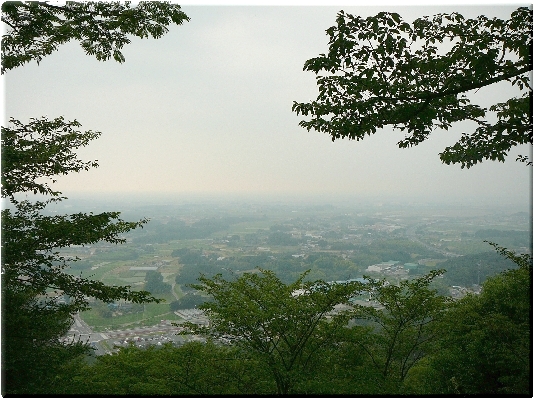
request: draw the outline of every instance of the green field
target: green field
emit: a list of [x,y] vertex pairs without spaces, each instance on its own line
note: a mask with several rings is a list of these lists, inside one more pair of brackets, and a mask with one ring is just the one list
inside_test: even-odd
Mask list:
[[100,316],[97,309],[95,308],[82,312],[81,317],[87,324],[98,330],[103,330],[108,329],[113,330],[130,328],[142,326],[149,326],[157,324],[163,319],[168,320],[181,320],[181,318],[175,315],[169,308],[169,300],[174,297],[170,295],[162,296],[158,295],[155,297],[165,297],[168,301],[157,304],[145,304],[143,311],[135,313],[129,313],[122,315],[107,318]]
[[[101,281],[109,285],[130,286],[135,290],[144,290],[146,271],[131,271],[132,267],[156,267],[164,282],[172,285],[173,289],[159,297],[165,298],[166,303],[146,305],[142,311],[109,316],[110,312],[100,306],[83,313],[84,321],[98,329],[115,329],[159,323],[163,319],[179,319],[170,310],[169,303],[184,296],[184,287],[175,284],[175,278],[182,273],[180,282],[193,283],[202,271],[209,275],[229,271],[233,274],[257,271],[256,267],[272,269],[282,278],[290,282],[309,269],[308,279],[335,280],[361,276],[369,265],[390,259],[416,263],[421,259],[427,260],[428,268],[436,265],[436,253],[411,241],[404,233],[412,226],[417,226],[416,234],[419,240],[431,246],[454,253],[467,255],[491,250],[490,246],[474,235],[479,229],[525,230],[526,217],[513,215],[501,216],[478,215],[471,217],[436,215],[426,216],[417,212],[400,212],[392,217],[382,213],[347,213],[330,208],[292,207],[269,206],[246,210],[242,213],[240,208],[223,211],[205,207],[197,213],[174,215],[171,210],[160,218],[160,227],[149,233],[159,240],[151,242],[135,241],[147,232],[133,232],[126,244],[115,246],[96,244],[89,249],[72,249],[72,255],[77,255],[94,269],[72,270],[74,274]],[[193,239],[178,239],[171,226],[173,220],[183,220],[192,225],[204,218],[217,220],[229,216],[244,217],[228,224],[220,224],[225,229],[208,231]],[[180,264],[181,259],[172,256],[174,250],[187,249],[197,254],[198,259]],[[392,231],[381,228],[392,224],[401,227]]]

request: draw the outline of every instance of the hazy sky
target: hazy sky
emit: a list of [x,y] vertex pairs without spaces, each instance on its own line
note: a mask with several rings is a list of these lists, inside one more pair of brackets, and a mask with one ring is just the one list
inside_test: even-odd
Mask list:
[[[181,26],[172,26],[169,33],[160,39],[134,39],[124,49],[126,63],[100,62],[85,54],[77,42],[67,43],[37,66],[35,62],[5,73],[5,116],[26,121],[29,117],[59,116],[80,121],[84,129],[102,131],[102,137],[78,153],[84,160],[97,159],[101,167],[91,171],[59,178],[57,188],[67,196],[82,192],[206,193],[291,194],[334,196],[383,196],[390,199],[410,197],[454,198],[463,201],[511,201],[529,204],[532,188],[532,169],[514,161],[517,155],[530,153],[530,147],[515,148],[506,163],[486,162],[468,170],[441,164],[437,154],[456,141],[463,129],[472,125],[455,125],[449,132],[436,131],[429,140],[412,149],[398,149],[396,143],[404,134],[387,129],[359,142],[344,140],[332,142],[328,135],[299,128],[301,118],[291,111],[293,101],[305,102],[317,98],[315,74],[302,71],[305,60],[327,52],[328,37],[324,31],[334,24],[339,9],[366,17],[381,11],[396,11],[407,21],[429,14],[457,11],[471,17],[481,14],[507,18],[516,7],[494,5],[471,7],[336,7],[182,6],[191,21]],[[478,92],[481,98],[495,102],[508,87]]]

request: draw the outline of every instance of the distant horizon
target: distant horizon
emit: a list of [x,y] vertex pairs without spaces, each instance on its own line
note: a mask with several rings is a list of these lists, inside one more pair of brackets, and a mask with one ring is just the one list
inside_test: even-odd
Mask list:
[[159,204],[167,203],[172,204],[187,202],[206,202],[210,203],[225,202],[241,202],[276,203],[324,205],[328,204],[349,206],[349,203],[371,205],[386,204],[390,205],[413,206],[420,204],[439,206],[461,206],[475,208],[481,207],[490,208],[495,207],[499,208],[510,207],[517,208],[522,211],[531,212],[533,207],[531,199],[522,201],[517,198],[510,198],[506,196],[487,196],[439,197],[415,195],[362,194],[293,193],[231,192],[158,192],[136,191],[114,192],[110,191],[94,192],[70,191],[61,193],[71,201],[90,201],[101,200],[105,202],[119,203],[124,202],[146,204],[150,203]]
[[[170,26],[168,33],[158,40],[134,38],[124,49],[125,63],[99,62],[86,54],[74,40],[62,46],[38,64],[32,62],[4,74],[5,116],[23,121],[45,115],[80,121],[82,130],[99,130],[103,136],[76,151],[82,161],[98,160],[99,168],[59,177],[52,187],[70,198],[104,197],[158,202],[181,199],[249,199],[273,202],[375,202],[452,204],[463,206],[511,206],[528,210],[532,207],[532,168],[515,161],[518,154],[532,154],[532,145],[514,147],[503,163],[486,160],[468,169],[442,163],[438,154],[459,140],[463,132],[473,131],[475,122],[466,121],[454,124],[448,131],[436,130],[420,145],[401,150],[396,143],[406,134],[386,127],[361,141],[340,140],[333,142],[328,135],[302,128],[298,122],[304,118],[292,112],[293,101],[306,102],[319,96],[314,73],[302,71],[306,61],[328,51],[328,37],[325,30],[334,25],[339,10],[366,18],[382,11],[398,12],[407,23],[425,15],[456,11],[471,19],[479,14],[507,20],[517,7],[511,4],[466,6],[465,5],[385,6],[285,7],[182,6],[183,10],[192,20],[180,26]],[[509,84],[487,86],[471,94],[484,107],[509,98],[514,91]]]

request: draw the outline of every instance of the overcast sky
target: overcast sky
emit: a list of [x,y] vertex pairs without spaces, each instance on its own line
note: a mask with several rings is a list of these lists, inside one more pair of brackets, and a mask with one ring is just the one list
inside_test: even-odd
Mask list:
[[[60,178],[56,187],[68,196],[88,192],[205,194],[246,194],[348,196],[382,196],[390,199],[418,197],[476,202],[508,202],[530,204],[532,185],[531,168],[514,161],[517,155],[530,153],[530,147],[515,148],[506,163],[486,162],[468,170],[441,164],[437,153],[456,142],[466,125],[458,124],[449,131],[436,131],[428,141],[409,149],[399,149],[396,144],[404,133],[386,129],[360,142],[344,140],[332,142],[328,135],[299,128],[301,118],[291,111],[293,101],[306,102],[318,97],[314,73],[302,71],[305,60],[327,52],[328,37],[324,31],[334,24],[339,9],[366,17],[381,11],[397,11],[407,21],[433,13],[459,11],[469,18],[480,14],[508,18],[515,6],[453,7],[253,7],[182,6],[191,21],[174,27],[162,39],[134,39],[124,49],[126,63],[100,62],[85,54],[77,42],[66,44],[38,65],[34,62],[5,73],[5,116],[23,120],[46,115],[51,118],[62,115],[67,119],[77,119],[85,130],[102,131],[102,136],[79,153],[83,160],[98,159],[99,169]],[[477,93],[494,103],[508,87]]]

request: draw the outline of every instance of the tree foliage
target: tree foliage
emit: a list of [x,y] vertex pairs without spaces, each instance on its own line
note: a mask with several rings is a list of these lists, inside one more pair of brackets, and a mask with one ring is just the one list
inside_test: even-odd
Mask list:
[[171,311],[174,311],[182,309],[190,309],[195,308],[203,303],[207,300],[206,298],[197,293],[187,293],[178,300],[173,301],[170,303],[170,307]]
[[[73,151],[96,136],[93,132],[80,133],[71,129],[78,123],[65,122],[60,118],[53,121],[44,118],[40,120],[32,120],[28,125],[12,119],[13,127],[2,127],[2,198],[9,200],[9,204],[2,212],[2,270],[3,332],[2,339],[4,372],[9,378],[3,389],[10,394],[48,393],[51,381],[42,379],[60,367],[53,362],[66,363],[88,349],[81,344],[65,345],[61,340],[72,324],[74,314],[88,307],[88,297],[94,297],[107,302],[122,298],[135,302],[159,301],[147,292],[132,291],[129,286],[109,286],[85,277],[72,275],[64,270],[78,258],[63,256],[61,249],[76,245],[83,245],[105,241],[118,244],[124,242],[122,234],[143,225],[147,221],[129,222],[121,220],[119,212],[107,212],[96,214],[47,215],[45,209],[48,204],[62,200],[61,193],[51,188],[46,180],[56,175],[79,171],[95,164],[80,161]],[[20,195],[30,192],[48,196],[43,201],[17,200]],[[65,304],[58,303],[59,296],[67,296],[68,300]]]
[[99,137],[101,133],[92,131],[82,132],[75,129],[82,125],[77,121],[65,121],[63,117],[59,117],[53,120],[44,117],[40,119],[32,118],[27,125],[13,118],[8,121],[11,126],[2,127],[2,197],[8,197],[13,201],[13,194],[20,192],[31,192],[43,195],[58,195],[46,182],[38,181],[38,178],[44,178],[87,170],[92,167],[98,167],[97,162],[84,162],[78,159],[73,150],[86,146],[90,141]]
[[142,38],[159,38],[169,31],[167,26],[173,23],[178,25],[190,20],[179,5],[162,2],[140,2],[136,7],[131,7],[130,2],[79,2],[69,1],[62,5],[45,2],[19,2],[10,1],[2,3],[2,21],[7,27],[6,33],[2,36],[2,73],[33,60],[39,62],[46,56],[57,50],[59,46],[73,39],[79,41],[86,54],[95,56],[100,62],[112,58],[121,63],[126,60],[121,51],[124,45],[130,43],[129,34]]
[[[307,61],[303,69],[315,72],[319,91],[317,100],[307,103],[294,102],[292,110],[299,114],[312,117],[309,121],[301,121],[300,126],[329,134],[333,141],[340,138],[360,140],[386,126],[391,126],[406,132],[406,137],[398,142],[400,149],[416,145],[427,139],[434,129],[449,129],[453,123],[466,120],[475,122],[478,126],[473,133],[464,133],[459,141],[439,154],[445,164],[460,163],[462,168],[469,168],[485,159],[504,161],[506,155],[513,146],[532,142],[533,131],[531,117],[532,90],[530,79],[532,68],[532,9],[522,7],[513,12],[508,20],[480,16],[474,19],[464,18],[460,13],[442,14],[417,19],[411,24],[404,22],[398,14],[382,12],[373,17],[363,18],[340,12],[333,27],[326,30],[329,36],[329,52]],[[520,93],[516,96],[486,108],[472,102],[469,96],[471,92],[503,81],[510,82]],[[523,162],[527,157],[518,156]]]
[[259,363],[246,355],[241,349],[231,346],[223,346],[212,343],[189,342],[178,348],[169,344],[161,346],[152,346],[146,349],[139,349],[134,346],[123,348],[116,354],[98,357],[93,365],[80,365],[69,380],[62,382],[63,392],[56,393],[81,395],[128,396],[201,396],[244,395],[251,394],[264,395],[273,393],[274,386],[266,376]]
[[47,300],[38,297],[38,293],[31,290],[17,291],[3,281],[2,294],[2,330],[3,392],[11,394],[47,394],[52,392],[56,383],[56,376],[61,372],[64,365],[87,352],[87,348],[84,343],[76,341],[65,342],[60,339],[67,333],[72,323],[71,309],[68,305],[57,303],[53,297]]
[[[456,302],[439,295],[429,287],[444,271],[433,271],[427,275],[395,285],[382,280],[371,280],[366,284],[331,286],[322,281],[304,282],[305,274],[297,281],[285,286],[272,272],[264,271],[260,274],[246,274],[229,282],[218,276],[211,279],[203,277],[197,287],[213,294],[214,300],[202,307],[210,318],[210,325],[204,329],[188,323],[193,332],[207,334],[213,339],[205,343],[190,343],[180,347],[170,345],[142,350],[132,346],[116,354],[99,357],[94,364],[78,366],[55,377],[56,386],[51,393],[106,395],[265,395],[298,393],[302,395],[485,394],[513,395],[530,393],[531,258],[524,255],[518,256],[498,246],[498,251],[514,258],[519,268],[505,272],[488,280],[481,296],[470,296]],[[344,304],[355,293],[362,295],[369,293],[379,307],[347,306],[347,310],[334,304]]]
[[[59,249],[77,245],[82,245],[105,241],[118,244],[126,241],[119,235],[141,226],[147,221],[127,222],[120,219],[118,212],[108,212],[97,214],[45,215],[43,211],[49,202],[62,201],[61,193],[52,189],[43,178],[86,169],[95,163],[80,161],[73,151],[96,136],[92,131],[83,133],[72,130],[73,123],[59,118],[52,122],[45,118],[25,125],[15,119],[11,120],[16,128],[2,127],[2,197],[10,199],[11,207],[2,210],[2,251],[2,269],[4,283],[13,290],[22,291],[29,289],[44,296],[50,288],[71,296],[73,309],[82,310],[87,303],[85,296],[96,297],[106,302],[116,298],[126,298],[135,302],[151,301],[155,299],[142,292],[131,292],[128,287],[109,287],[97,281],[71,275],[63,271],[75,258],[63,257]],[[17,200],[16,195],[27,191],[52,196],[44,201]]]
[[260,274],[246,273],[234,280],[228,281],[217,275],[212,279],[202,276],[199,284],[191,286],[212,296],[213,300],[200,306],[210,317],[210,327],[206,328],[193,327],[195,331],[203,333],[215,338],[227,338],[242,346],[263,362],[275,380],[278,394],[290,394],[300,378],[324,347],[332,345],[336,331],[347,324],[350,314],[343,312],[330,315],[336,305],[347,303],[349,299],[358,288],[358,284],[327,284],[321,281],[305,282],[305,273],[294,282],[287,285],[280,281],[272,271],[262,270]]
[[156,271],[147,271],[145,278],[145,290],[151,293],[156,294],[168,293],[171,289],[171,285],[163,281],[163,276],[160,272]]
[[[63,200],[61,193],[50,186],[56,176],[85,170],[98,165],[95,161],[86,162],[78,159],[74,150],[84,146],[99,136],[100,132],[77,130],[82,125],[77,121],[65,121],[63,117],[53,118],[32,118],[27,124],[11,117],[9,125],[1,128],[2,165],[1,196],[8,201],[2,212],[2,303],[3,307],[2,368],[6,378],[2,391],[9,394],[45,394],[53,392],[55,373],[87,351],[87,346],[81,343],[64,344],[62,338],[72,324],[74,313],[88,308],[88,298],[93,297],[108,302],[118,299],[125,299],[137,303],[159,301],[147,292],[131,290],[129,286],[108,286],[85,277],[72,275],[64,271],[75,258],[62,255],[61,249],[76,245],[84,245],[104,241],[117,244],[125,241],[122,234],[143,225],[148,221],[125,222],[117,211],[95,214],[48,215],[45,209],[48,204]],[[33,60],[38,62],[71,39],[79,40],[87,54],[95,55],[98,60],[114,59],[123,63],[122,47],[130,41],[126,35],[161,37],[170,23],[180,24],[188,18],[177,5],[155,2],[142,3],[131,9],[130,3],[82,2],[68,2],[63,5],[54,5],[47,2],[3,2],[2,7],[2,22],[8,27],[2,38],[2,73]],[[44,200],[33,201],[27,200],[30,193],[43,196]],[[60,303],[60,295],[68,301]]]
[[[143,225],[147,221],[125,222],[117,211],[95,214],[47,215],[46,205],[65,199],[49,185],[57,176],[96,167],[98,163],[79,160],[74,151],[101,135],[96,131],[81,132],[79,122],[42,118],[23,123],[13,118],[2,130],[2,198],[10,201],[2,212],[3,392],[10,394],[193,395],[321,393],[379,393],[377,378],[396,382],[396,391],[413,370],[421,368],[416,376],[436,376],[433,390],[439,393],[478,394],[530,394],[532,259],[493,244],[497,251],[520,267],[487,280],[480,297],[469,296],[454,305],[428,286],[443,270],[395,286],[383,280],[368,283],[328,284],[323,281],[305,281],[306,273],[287,285],[272,272],[245,273],[234,279],[201,276],[200,283],[191,286],[212,296],[201,308],[210,316],[210,327],[188,326],[195,332],[209,335],[215,342],[189,344],[181,348],[123,349],[118,355],[99,357],[94,365],[76,364],[88,348],[81,342],[64,343],[62,339],[71,325],[73,314],[88,307],[88,296],[107,302],[122,298],[136,303],[159,301],[147,292],[133,292],[129,286],[108,286],[85,277],[68,274],[64,269],[77,259],[63,256],[62,248],[99,242],[123,243],[122,234]],[[479,127],[441,154],[442,161],[470,167],[484,159],[503,161],[506,153],[517,144],[532,143],[530,70],[531,66],[531,9],[519,8],[508,21],[484,18],[466,19],[457,13],[422,18],[409,25],[396,14],[382,13],[366,20],[340,12],[336,27],[330,28],[330,53],[308,61],[304,69],[332,74],[318,77],[320,96],[312,104],[294,104],[294,111],[314,118],[301,126],[329,133],[335,139],[345,137],[358,140],[389,124],[409,133],[398,145],[403,148],[423,142],[434,128],[448,129],[455,122],[472,119]],[[101,60],[125,61],[120,49],[129,42],[127,35],[158,38],[167,31],[166,25],[189,20],[176,4],[149,2],[130,8],[130,3],[72,2],[57,6],[44,2],[6,2],[2,4],[2,21],[9,27],[2,39],[2,72],[42,58],[72,39],[80,41],[85,52]],[[506,80],[519,89],[521,95],[486,109],[469,101],[467,92]],[[202,235],[220,230],[229,221],[207,220],[187,228],[187,235]],[[159,272],[147,273],[146,289],[155,292],[170,290]],[[350,297],[367,291],[380,307],[349,306]],[[177,250],[173,255],[199,263],[200,255]],[[312,266],[335,268],[330,259],[316,258]],[[42,201],[19,200],[19,196],[31,193],[47,197]],[[169,234],[184,235],[185,226],[177,225]],[[282,232],[272,232],[271,240],[289,239]],[[496,123],[485,121],[488,110],[496,114]],[[440,56],[445,43],[452,48]],[[346,270],[352,265],[344,261],[340,269]],[[355,317],[358,325],[350,328],[348,324]]]
[[532,391],[532,361],[530,357],[532,350],[532,264],[532,257],[526,254],[518,255],[502,247],[494,245],[498,252],[515,263],[518,268],[507,270],[485,281],[480,296],[471,295],[460,300],[450,309],[441,325],[441,337],[439,351],[431,357],[431,364],[440,378],[435,383],[435,390],[439,393],[502,395],[529,395]]
[[385,280],[369,280],[364,289],[370,293],[370,300],[378,302],[379,307],[356,305],[357,312],[356,316],[357,320],[366,320],[371,322],[374,329],[359,345],[369,356],[374,366],[380,371],[384,378],[392,379],[401,382],[405,379],[410,369],[429,352],[430,347],[436,339],[437,332],[435,328],[437,321],[441,318],[449,303],[448,299],[429,287],[434,278],[446,272],[443,270],[435,270],[421,277],[410,280],[403,280],[398,285],[390,284]]

